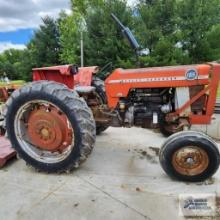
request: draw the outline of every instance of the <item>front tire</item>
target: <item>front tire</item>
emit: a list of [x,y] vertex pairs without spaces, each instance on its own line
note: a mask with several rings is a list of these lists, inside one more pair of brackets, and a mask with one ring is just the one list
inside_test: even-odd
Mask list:
[[62,84],[49,81],[38,81],[29,84],[15,91],[8,100],[5,106],[6,128],[9,139],[20,157],[24,159],[28,165],[30,165],[39,171],[51,173],[58,172],[68,172],[77,167],[83,162],[84,162],[90,153],[91,153],[95,143],[95,122],[91,111],[84,100],[79,97],[77,93],[69,89]]
[[180,132],[171,136],[166,140],[161,149],[159,155],[160,163],[164,171],[172,178],[182,181],[192,182],[196,182],[203,181],[213,176],[217,170],[219,166],[219,157],[220,157],[218,148],[214,141],[209,137],[203,133],[191,131],[183,131],[185,132]]

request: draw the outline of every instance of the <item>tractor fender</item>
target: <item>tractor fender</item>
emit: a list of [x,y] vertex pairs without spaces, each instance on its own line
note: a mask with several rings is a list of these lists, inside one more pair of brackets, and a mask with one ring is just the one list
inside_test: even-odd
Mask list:
[[83,67],[79,68],[79,72],[75,75],[74,76],[74,87],[77,86],[91,86],[92,82],[93,74],[95,74],[99,71],[99,67],[98,66],[94,66],[92,67]]
[[33,81],[45,80],[52,81],[53,81],[64,84],[71,89],[72,89],[76,86],[91,86],[93,73],[94,74],[95,74],[99,71],[99,67],[97,66],[87,67],[83,67],[79,68],[78,73],[74,73],[73,75],[72,69],[73,65],[65,65],[61,66],[54,66],[50,67],[38,68],[33,69]]

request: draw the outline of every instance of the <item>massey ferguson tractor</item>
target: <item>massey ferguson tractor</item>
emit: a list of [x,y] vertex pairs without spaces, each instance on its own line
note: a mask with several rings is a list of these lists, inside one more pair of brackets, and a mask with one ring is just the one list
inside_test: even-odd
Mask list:
[[[159,129],[163,134],[170,136],[163,145],[160,151],[159,158],[162,168],[169,176],[178,180],[195,182],[205,180],[213,175],[218,170],[220,157],[218,147],[210,136],[216,138],[220,136],[216,105],[216,101],[220,72],[220,65],[216,63],[181,66],[146,68],[128,69],[116,69],[108,76],[104,82],[98,78],[99,67],[92,67],[78,68],[72,65],[33,69],[33,82],[28,84],[14,91],[8,99],[3,109],[4,123],[8,138],[20,157],[37,170],[49,173],[69,172],[84,162],[92,151],[95,144],[96,135],[106,130],[109,126],[116,127],[129,127],[136,126],[144,128]],[[114,19],[120,27],[134,49],[138,52],[140,47],[128,27],[126,27],[112,14]]]

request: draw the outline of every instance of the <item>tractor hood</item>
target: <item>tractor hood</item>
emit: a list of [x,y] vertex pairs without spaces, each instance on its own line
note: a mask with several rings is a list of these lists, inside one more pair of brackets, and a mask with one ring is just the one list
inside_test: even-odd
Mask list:
[[[117,83],[115,82],[123,83],[120,81],[114,81],[117,80],[122,80],[126,78],[127,79],[134,80],[134,77],[139,80],[147,77],[147,79],[153,81],[170,81],[175,80],[175,76],[177,81],[181,76],[181,80],[197,80],[201,78],[206,77],[208,76],[211,69],[211,65],[207,64],[203,64],[201,65],[192,65],[178,66],[156,67],[149,68],[127,69],[116,69],[113,73],[113,74],[109,76],[106,82],[109,83]],[[168,78],[167,77],[171,77],[170,79]],[[165,77],[168,79],[166,80]]]
[[220,65],[215,63],[208,64],[188,65],[183,66],[179,66],[157,67],[149,68],[127,69],[116,69],[105,81],[106,91],[108,99],[108,104],[110,108],[115,108],[120,98],[127,97],[131,89],[144,88],[165,88],[188,87],[198,85],[208,85],[211,77],[215,76],[215,81],[217,78],[217,85],[219,79],[220,73],[219,69]]

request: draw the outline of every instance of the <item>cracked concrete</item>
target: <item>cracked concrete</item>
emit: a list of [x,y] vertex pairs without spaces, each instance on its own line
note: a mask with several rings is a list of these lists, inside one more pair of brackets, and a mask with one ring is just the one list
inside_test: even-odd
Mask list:
[[220,171],[217,172],[214,178],[203,183],[190,184],[174,181],[165,175],[158,162],[158,150],[165,139],[162,135],[151,131],[138,128],[125,129],[123,128],[109,128],[105,133],[97,137],[97,142],[94,151],[87,161],[77,170],[70,174],[50,175],[36,172],[32,169],[26,166],[22,160],[15,161],[0,171],[0,219],[8,220],[21,219],[63,219],[96,220],[109,219],[140,220],[144,219],[153,220],[164,220],[173,219],[180,220],[185,219],[178,214],[178,196],[182,193],[214,193],[218,195],[220,192]]

